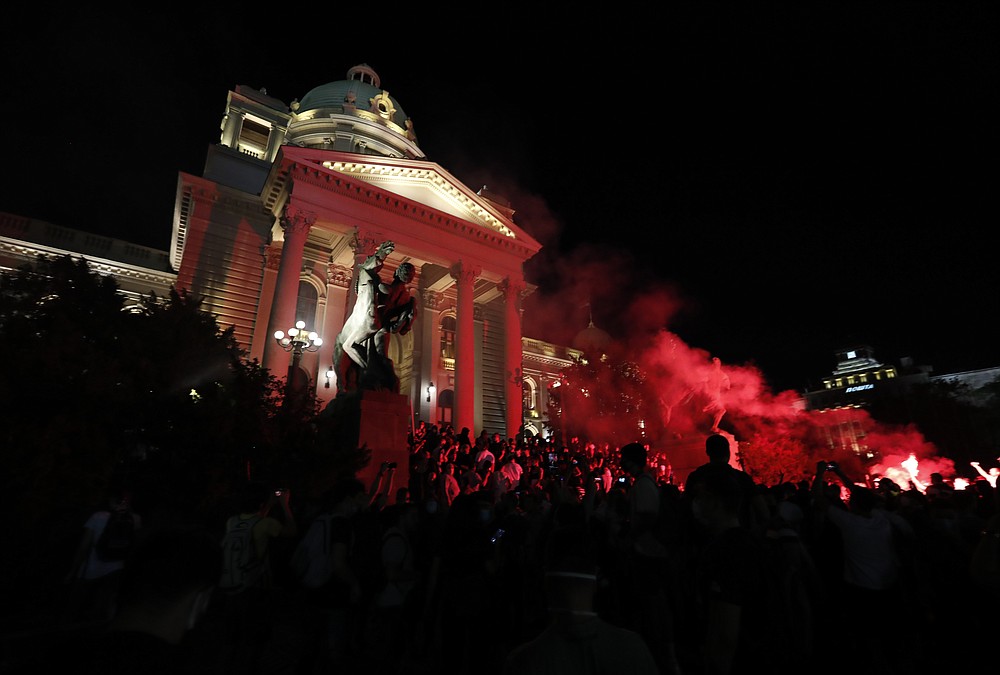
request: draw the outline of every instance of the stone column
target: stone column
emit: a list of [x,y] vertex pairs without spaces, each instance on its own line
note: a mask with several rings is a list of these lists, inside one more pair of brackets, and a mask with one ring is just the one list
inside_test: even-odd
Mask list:
[[[420,339],[419,372],[422,378],[418,385],[418,411],[420,419],[429,423],[438,421],[437,397],[447,384],[437,375],[442,372],[441,366],[440,329],[443,294],[425,289],[418,292],[422,302],[418,328]],[[434,395],[427,402],[427,387],[432,380],[435,385]]]
[[457,316],[455,374],[456,382],[453,426],[457,430],[467,427],[475,435],[475,338],[474,305],[474,281],[481,272],[481,268],[469,265],[460,261],[450,268],[450,275],[457,283]]
[[289,354],[276,344],[273,335],[276,330],[286,331],[294,324],[305,242],[312,224],[316,221],[316,214],[288,204],[285,208],[281,221],[284,237],[277,279],[268,322],[268,338],[265,344],[263,366],[276,376],[287,376],[289,364]]
[[521,300],[526,284],[522,278],[508,277],[498,285],[505,298],[505,377],[506,437],[515,438],[524,420],[522,384]]
[[241,131],[244,117],[242,112],[234,109],[230,108],[227,113],[224,119],[221,140],[221,144],[225,146],[237,149],[239,135]]
[[[320,334],[325,341],[319,352],[319,373],[317,378],[323,388],[320,392],[323,401],[332,398],[337,394],[336,377],[327,378],[326,373],[333,365],[333,358],[337,336],[343,327],[345,311],[351,282],[352,270],[328,261],[327,267],[326,290],[327,299]],[[330,388],[324,387],[328,381]]]
[[273,163],[283,140],[284,140],[279,129],[272,123],[269,126],[269,133],[267,145],[264,151],[264,155],[263,159]]

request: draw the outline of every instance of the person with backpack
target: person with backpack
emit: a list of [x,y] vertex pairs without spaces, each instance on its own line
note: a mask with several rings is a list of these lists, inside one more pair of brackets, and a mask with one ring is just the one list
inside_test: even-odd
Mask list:
[[[254,673],[260,665],[260,656],[270,637],[273,621],[275,587],[270,553],[273,540],[298,536],[298,528],[289,503],[290,493],[286,490],[272,490],[262,482],[251,482],[244,486],[240,496],[236,514],[228,518],[222,540],[222,570],[217,589],[223,626],[224,648],[221,653],[225,672]],[[278,517],[271,515],[276,506],[281,509]]]
[[36,675],[40,673],[72,673],[76,675],[115,675],[125,673],[156,675],[196,674],[206,672],[202,667],[205,650],[212,648],[212,640],[203,638],[189,640],[188,636],[200,623],[219,578],[221,567],[219,543],[216,535],[195,524],[179,523],[145,527],[122,570],[114,617],[106,624],[73,630],[59,630],[28,642],[31,646],[24,657],[0,665],[0,670],[7,675]]
[[[358,562],[360,556],[359,515],[370,508],[370,496],[363,483],[355,477],[346,477],[334,484],[326,496],[327,508],[310,526],[311,532],[322,532],[322,538],[305,535],[293,555],[291,567],[298,579],[306,612],[304,616],[308,632],[295,672],[305,675],[333,672],[338,669],[344,672],[355,672],[364,613],[362,577]],[[316,580],[303,571],[317,567],[324,571]],[[311,564],[295,561],[312,560]]]
[[136,534],[142,523],[141,517],[132,510],[132,495],[125,487],[117,486],[109,493],[107,507],[91,514],[83,526],[83,532],[76,549],[70,569],[63,581],[70,586],[68,604],[63,619],[67,623],[85,622],[106,622],[113,615],[119,580],[125,562],[135,542]]

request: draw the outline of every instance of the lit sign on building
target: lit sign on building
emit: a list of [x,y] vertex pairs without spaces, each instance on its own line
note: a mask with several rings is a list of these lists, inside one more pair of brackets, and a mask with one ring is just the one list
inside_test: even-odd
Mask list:
[[874,389],[874,384],[864,384],[862,385],[853,386],[846,388],[845,392],[848,393]]

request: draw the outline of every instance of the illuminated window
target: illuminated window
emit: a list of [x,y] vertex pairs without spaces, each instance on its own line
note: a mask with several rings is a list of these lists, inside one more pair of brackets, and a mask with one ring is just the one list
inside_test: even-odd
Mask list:
[[537,401],[536,389],[533,381],[527,378],[522,381],[522,411],[532,411],[536,409]]
[[241,152],[259,158],[263,158],[268,146],[268,140],[270,133],[270,127],[246,116],[244,119],[241,128],[237,146]]
[[440,345],[442,358],[451,359],[455,359],[455,336],[457,325],[456,317],[449,315],[442,317],[440,325],[441,331]]
[[313,331],[317,331],[316,316],[318,294],[314,286],[306,282],[300,281],[296,306],[295,321],[300,320],[305,321],[307,330]]
[[853,376],[848,376],[847,379],[847,383],[849,386],[855,384],[855,377]]
[[896,374],[894,370],[895,369],[888,369],[885,374],[888,379],[894,378]]
[[858,378],[860,382],[865,383],[868,381],[868,374],[859,374]]

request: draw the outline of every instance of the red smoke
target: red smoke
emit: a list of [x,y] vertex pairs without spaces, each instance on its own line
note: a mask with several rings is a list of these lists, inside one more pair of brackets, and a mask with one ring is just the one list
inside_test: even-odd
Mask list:
[[[523,334],[572,347],[574,337],[592,320],[615,339],[612,350],[628,361],[634,361],[659,393],[658,409],[667,434],[652,439],[652,451],[677,456],[697,446],[697,463],[704,461],[702,441],[712,428],[711,393],[706,387],[714,356],[706,350],[688,344],[669,327],[687,302],[677,288],[642,274],[627,254],[585,245],[569,256],[548,255],[544,261],[531,261],[539,289],[525,300]],[[937,450],[915,427],[889,428],[874,421],[861,408],[824,412],[806,411],[801,395],[794,391],[772,392],[764,375],[752,364],[722,363],[722,367],[730,386],[719,393],[726,412],[719,426],[741,444],[752,439],[796,440],[805,454],[798,468],[789,467],[785,479],[805,477],[819,459],[838,460],[849,474],[861,481],[866,475],[908,476],[901,464],[912,455],[919,463],[919,481],[929,482],[930,472],[938,471],[948,480],[955,476],[953,461],[938,456]],[[587,440],[600,444],[621,434],[612,418],[604,427],[590,425],[596,437]],[[614,382],[602,382],[590,396],[599,397],[603,391],[615,391]],[[597,402],[590,398],[592,409],[576,413],[596,418]],[[893,479],[906,489],[910,481]],[[853,435],[844,436],[844,428],[853,429]]]

